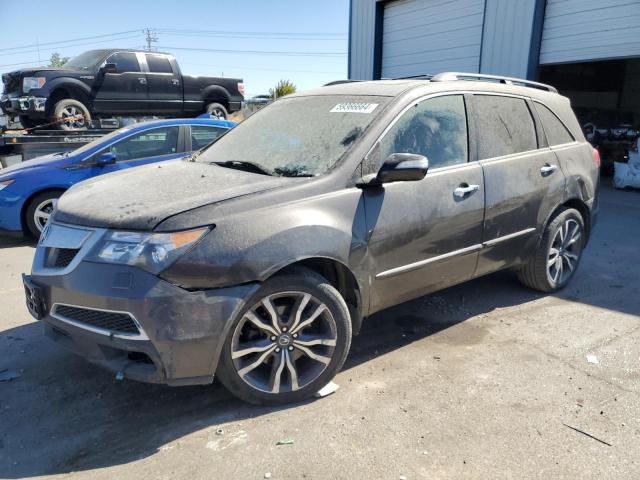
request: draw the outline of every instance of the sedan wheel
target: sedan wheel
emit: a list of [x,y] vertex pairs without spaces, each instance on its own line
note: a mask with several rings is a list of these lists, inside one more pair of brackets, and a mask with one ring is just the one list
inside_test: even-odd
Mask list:
[[57,204],[57,198],[45,200],[38,204],[34,212],[34,223],[39,232],[41,233],[49,219]]

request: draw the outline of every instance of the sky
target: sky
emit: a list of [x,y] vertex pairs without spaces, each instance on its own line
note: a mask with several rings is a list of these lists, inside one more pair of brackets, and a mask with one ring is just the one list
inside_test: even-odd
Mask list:
[[299,90],[309,89],[337,79],[347,78],[347,59],[349,0],[255,0],[233,1],[203,0],[130,0],[85,1],[67,0],[61,2],[31,0],[27,3],[12,0],[0,0],[3,21],[0,30],[0,73],[20,68],[47,64],[52,53],[57,52],[62,56],[71,57],[87,50],[102,48],[146,48],[144,29],[151,29],[157,37],[155,48],[175,55],[184,74],[233,77],[244,78],[247,97],[265,93],[281,79],[291,80]]

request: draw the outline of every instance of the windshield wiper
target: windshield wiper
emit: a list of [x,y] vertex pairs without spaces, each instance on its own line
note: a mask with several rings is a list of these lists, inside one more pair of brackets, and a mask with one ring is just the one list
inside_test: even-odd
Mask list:
[[229,168],[244,169],[257,173],[265,175],[274,176],[276,173],[256,163],[248,161],[232,160],[226,161],[216,161],[210,163],[216,165]]
[[316,175],[308,172],[304,166],[300,166],[298,167],[278,167],[273,170],[277,175],[285,177],[312,177]]

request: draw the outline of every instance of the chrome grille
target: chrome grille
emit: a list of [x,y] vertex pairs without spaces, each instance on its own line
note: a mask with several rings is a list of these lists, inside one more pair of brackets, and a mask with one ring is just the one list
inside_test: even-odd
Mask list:
[[140,331],[130,314],[90,309],[65,305],[56,305],[53,315],[89,326],[116,333],[131,335],[139,335]]

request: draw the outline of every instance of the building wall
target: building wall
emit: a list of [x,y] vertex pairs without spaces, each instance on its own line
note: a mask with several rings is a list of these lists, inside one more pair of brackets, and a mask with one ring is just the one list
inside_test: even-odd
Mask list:
[[[382,76],[408,76],[452,70],[459,70],[526,77],[531,70],[529,53],[533,50],[537,55],[539,41],[534,32],[536,15],[544,11],[544,0],[351,0],[349,78],[356,79],[370,79]],[[416,51],[413,62],[403,62],[397,61],[403,47]],[[385,10],[388,21],[384,23]]]
[[535,55],[540,39],[536,37],[534,29],[536,14],[543,15],[535,9],[544,7],[544,3],[537,0],[486,0],[484,27],[483,33],[481,63],[481,72],[483,73],[524,78],[531,78],[535,76],[535,65],[531,65],[531,52]]
[[540,64],[549,64],[636,56],[640,55],[640,0],[547,0],[540,58]]
[[350,14],[348,74],[350,79],[365,80],[372,79],[374,70],[375,30],[375,22],[376,4],[375,0],[351,0]]

